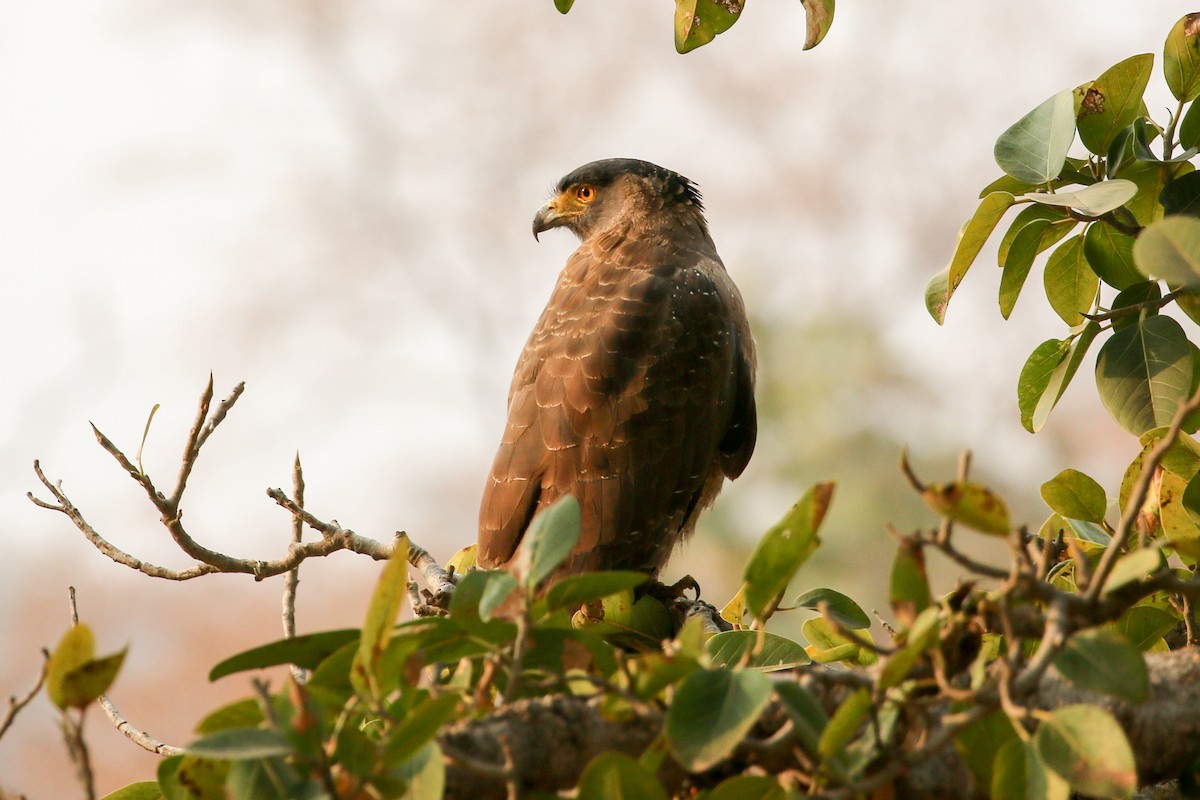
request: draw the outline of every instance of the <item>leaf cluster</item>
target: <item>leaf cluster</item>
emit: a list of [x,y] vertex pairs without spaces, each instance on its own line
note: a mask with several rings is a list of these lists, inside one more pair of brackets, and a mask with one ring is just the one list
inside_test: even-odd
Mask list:
[[[926,306],[940,324],[952,297],[989,238],[1009,218],[996,252],[1000,275],[998,302],[1002,317],[1009,318],[1035,264],[1041,261],[1044,293],[1049,305],[1068,327],[1065,337],[1047,340],[1036,346],[1019,375],[1017,394],[1022,425],[1032,433],[1041,429],[1094,344],[1098,347],[1094,375],[1102,402],[1116,422],[1136,436],[1167,424],[1184,401],[1200,386],[1200,351],[1178,321],[1159,312],[1172,305],[1193,321],[1200,320],[1200,181],[1193,162],[1200,150],[1200,38],[1195,15],[1186,15],[1171,29],[1163,49],[1163,75],[1177,105],[1162,125],[1149,115],[1143,97],[1153,72],[1153,54],[1135,55],[1112,66],[1092,81],[1056,93],[1012,125],[997,140],[993,154],[1004,175],[981,190],[979,208],[963,226],[952,260],[926,287]],[[1200,425],[1200,418],[1188,420],[1184,430],[1194,432]],[[1080,156],[1069,155],[1077,140],[1085,150]]]

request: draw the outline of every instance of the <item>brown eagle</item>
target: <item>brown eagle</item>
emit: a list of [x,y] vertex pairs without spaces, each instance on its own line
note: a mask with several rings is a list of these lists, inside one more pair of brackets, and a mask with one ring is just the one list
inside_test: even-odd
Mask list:
[[574,495],[583,510],[580,542],[557,575],[609,569],[639,570],[656,577],[676,545],[692,533],[699,513],[715,499],[725,478],[737,478],[748,464],[756,439],[755,352],[740,292],[727,274],[708,231],[697,185],[673,171],[635,159],[607,159],[586,164],[563,177],[533,220],[533,235],[557,227],[569,228],[580,239],[518,361],[509,394],[507,424],[486,485],[480,511],[478,563],[487,569],[508,566],[533,515],[566,494]]

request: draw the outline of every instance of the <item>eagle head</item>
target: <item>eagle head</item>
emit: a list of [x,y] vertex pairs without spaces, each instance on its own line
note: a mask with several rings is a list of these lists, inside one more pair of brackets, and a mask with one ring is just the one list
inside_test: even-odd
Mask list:
[[558,227],[566,227],[585,241],[593,231],[604,228],[607,222],[620,218],[661,212],[665,210],[686,209],[701,217],[703,209],[701,196],[695,184],[684,176],[649,162],[635,159],[616,158],[595,161],[579,167],[560,179],[550,200],[537,211],[532,227],[535,240],[541,232]]

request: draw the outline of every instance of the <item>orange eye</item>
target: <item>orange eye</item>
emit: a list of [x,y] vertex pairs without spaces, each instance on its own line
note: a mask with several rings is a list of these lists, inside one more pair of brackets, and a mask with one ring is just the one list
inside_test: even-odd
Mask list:
[[577,187],[575,192],[577,199],[583,202],[588,203],[592,201],[595,197],[596,193],[595,189],[589,185],[582,185]]

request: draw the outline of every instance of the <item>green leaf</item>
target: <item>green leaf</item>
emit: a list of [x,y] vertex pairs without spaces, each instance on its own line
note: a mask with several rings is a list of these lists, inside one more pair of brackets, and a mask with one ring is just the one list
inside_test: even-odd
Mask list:
[[[1049,391],[1052,377],[1060,366],[1067,363],[1071,347],[1069,340],[1050,339],[1044,342],[1035,349],[1022,368],[1018,381],[1018,405],[1020,412],[1022,425],[1032,434],[1040,430],[1057,400],[1056,393]],[[1034,413],[1043,405],[1048,406],[1039,416]],[[1045,397],[1051,397],[1049,403],[1042,403]]]
[[[1120,292],[1112,302],[1112,310],[1120,309],[1160,300],[1162,296],[1160,285],[1157,281],[1143,281],[1135,284]],[[1154,308],[1141,308],[1137,314],[1130,314],[1114,317],[1112,321],[1113,331],[1122,330],[1137,324],[1141,315],[1153,316],[1158,314],[1158,310]]]
[[259,728],[232,728],[215,732],[198,740],[187,747],[187,754],[202,758],[229,760],[265,758],[275,756],[287,756],[292,754],[293,750],[292,746],[285,736],[277,731]]
[[999,293],[999,304],[1003,318],[1008,319],[1036,257],[1041,250],[1040,246],[1044,235],[1050,224],[1049,220],[1039,219],[1024,225],[1014,239],[1004,261]]
[[806,13],[806,35],[803,49],[808,50],[814,47],[822,41],[831,26],[833,20],[835,7],[835,0],[801,0]]
[[1196,518],[1197,490],[1193,489],[1191,494],[1187,491],[1196,480],[1195,476],[1188,480],[1166,471],[1158,483],[1158,503],[1160,511],[1160,521],[1164,535],[1171,546],[1185,563],[1191,564],[1200,559],[1200,526]]
[[379,669],[406,594],[408,570],[408,539],[401,537],[396,540],[393,550],[381,573],[371,600],[361,634],[358,650],[350,673],[353,685],[363,695],[375,692],[379,687]]
[[1163,609],[1148,605],[1138,605],[1128,610],[1115,624],[1115,628],[1140,651],[1144,652],[1150,649],[1180,622],[1179,617]]
[[245,698],[222,706],[207,714],[195,727],[195,733],[202,736],[232,728],[254,728],[261,724],[264,720],[262,709],[258,702],[255,698]]
[[1153,67],[1153,54],[1142,54],[1125,59],[1102,73],[1091,85],[1079,113],[1078,127],[1081,140],[1090,151],[1101,156],[1106,155],[1113,140],[1121,130],[1131,125],[1142,109],[1142,98]]
[[1063,649],[1054,660],[1054,667],[1072,683],[1082,689],[1100,692],[1137,704],[1145,701],[1149,691],[1149,677],[1143,656],[1128,640],[1112,629],[1096,628],[1078,632],[1068,639]]
[[451,596],[449,609],[452,615],[463,615],[474,614],[486,622],[499,605],[503,603],[518,586],[515,577],[505,570],[482,570],[476,569],[463,575]]
[[[770,632],[762,632],[764,646],[756,653],[751,656],[744,666],[766,672],[788,669],[810,663],[810,658],[802,645],[785,637]],[[759,639],[759,632],[750,630],[720,632],[712,636],[704,643],[714,665],[731,666],[741,664],[744,656],[754,651]]]
[[555,8],[562,14],[567,14],[571,9],[575,1],[576,0],[554,0]]
[[85,707],[105,693],[115,679],[123,663],[127,648],[113,654],[99,658],[94,657],[94,637],[89,627],[81,623],[68,629],[51,655],[47,665],[46,686],[51,701],[60,709]]
[[427,698],[420,702],[392,729],[384,748],[384,761],[389,764],[398,764],[412,757],[436,736],[440,729],[459,716],[460,698],[452,693],[436,697]]
[[937,644],[940,621],[939,607],[932,606],[922,611],[910,628],[903,647],[893,652],[888,658],[877,678],[877,683],[880,688],[891,688],[903,682],[923,655]]
[[1121,557],[1114,565],[1104,585],[1104,593],[1110,593],[1132,583],[1138,582],[1159,569],[1166,564],[1161,551],[1156,548],[1149,547],[1135,550]]
[[1133,181],[1139,188],[1138,194],[1125,207],[1133,216],[1138,225],[1147,226],[1163,217],[1163,207],[1160,201],[1161,194],[1169,179],[1171,170],[1160,164],[1142,161],[1135,161],[1119,172],[1120,177]]
[[343,646],[358,639],[361,633],[359,629],[342,629],[299,636],[274,642],[247,650],[225,659],[211,669],[208,678],[212,681],[242,671],[291,664],[307,669],[315,669],[324,659]]
[[1143,230],[1134,245],[1133,254],[1136,265],[1147,276],[1165,280],[1172,285],[1195,289],[1200,288],[1200,219],[1187,216],[1171,216],[1154,223]]
[[920,546],[907,540],[901,540],[891,568],[889,584],[889,598],[890,604],[902,625],[907,627],[912,625],[918,615],[930,605],[931,596],[923,552]]
[[676,0],[675,23],[675,44],[677,51],[682,54],[689,52],[712,41],[717,35],[727,30],[739,19],[745,0]]
[[997,252],[997,265],[1004,267],[1015,239],[1027,226],[1040,220],[1050,222],[1050,227],[1043,232],[1042,238],[1037,247],[1037,253],[1044,252],[1069,234],[1080,223],[1069,217],[1064,209],[1038,204],[1029,204],[1014,217],[1012,223],[1002,237]]
[[1158,129],[1149,127],[1146,118],[1140,117],[1134,121],[1132,128],[1132,150],[1137,159],[1158,164],[1168,163],[1173,164],[1188,161],[1199,152],[1197,148],[1190,148],[1182,153],[1157,155],[1150,149],[1150,144],[1159,134]]
[[785,516],[762,537],[744,570],[744,592],[748,607],[752,615],[763,618],[769,615],[797,570],[815,550],[819,543],[818,532],[832,499],[834,488],[833,483],[819,483],[810,488]]
[[189,754],[167,758],[160,762],[156,774],[164,796],[168,800],[225,800],[225,780],[230,768],[228,762],[197,757]]
[[1107,284],[1119,290],[1124,290],[1145,280],[1134,264],[1133,254],[1134,238],[1126,233],[1121,232],[1106,222],[1098,222],[1089,226],[1084,237],[1084,254],[1093,272]]
[[689,771],[707,770],[730,754],[758,719],[769,702],[773,692],[771,680],[761,673],[752,671],[719,669],[693,672],[676,689],[674,701],[667,710],[665,732],[672,752],[678,762]]
[[1191,384],[1193,366],[1190,345],[1180,325],[1172,318],[1159,315],[1140,320],[1136,325],[1114,333],[1101,349],[1097,360],[1096,373],[1097,386],[1103,403],[1113,419],[1129,432],[1139,435],[1155,427],[1169,424],[1180,405],[1186,401]]
[[602,598],[627,589],[633,589],[647,581],[647,577],[644,573],[628,571],[612,571],[606,572],[587,573],[566,578],[551,587],[546,596],[548,607],[552,609],[574,607],[590,600]]
[[811,644],[804,650],[811,659],[820,663],[832,663],[838,661],[847,661],[862,666],[868,666],[878,661],[875,651],[861,645],[872,642],[869,633],[863,630],[840,632],[825,618],[811,618],[802,624],[802,633]]
[[1166,215],[1188,215],[1192,217],[1200,217],[1200,171],[1193,171],[1176,178],[1166,185],[1159,197]]
[[1032,742],[1025,742],[1014,737],[1006,742],[997,753],[990,783],[992,800],[1069,800],[1071,794],[1069,784],[1047,768]]
[[1046,205],[1068,207],[1088,216],[1098,217],[1125,204],[1136,195],[1138,188],[1132,181],[1121,179],[1115,179],[1098,182],[1074,191],[1062,191],[1055,193],[1037,192],[1022,194],[1023,199]]
[[938,325],[944,324],[945,315],[951,293],[949,289],[949,265],[947,267],[930,278],[925,290],[925,302],[926,310]]
[[630,756],[615,752],[605,752],[594,757],[588,764],[579,780],[577,800],[663,800],[667,800],[668,795],[652,771]]
[[704,800],[789,800],[790,794],[779,782],[776,778],[764,775],[736,775],[723,781],[706,796]]
[[[68,682],[70,674],[87,663],[93,658],[95,651],[94,636],[89,626],[80,622],[68,629],[51,655],[47,665],[46,687],[51,701],[60,709],[77,706],[75,697]],[[81,705],[86,705],[96,698],[88,698]]]
[[1038,728],[1034,741],[1038,755],[1050,769],[1068,782],[1074,790],[1083,794],[1111,798],[1132,798],[1137,787],[1137,772],[1133,754],[1123,731],[1111,714],[1098,706],[1081,704],[1061,707],[1050,712]]
[[993,785],[994,768],[998,752],[1009,743],[1018,739],[1012,723],[1003,711],[996,710],[959,730],[954,737],[955,747],[963,763],[974,777],[977,786],[988,786]]
[[515,577],[506,571],[500,571],[493,574],[484,587],[479,601],[478,610],[480,619],[486,621],[490,619],[492,615],[511,595],[517,588],[517,582]]
[[532,590],[564,563],[578,542],[581,524],[581,510],[577,499],[570,495],[566,495],[535,515],[526,532],[521,545],[523,552],[522,561],[527,558],[529,564],[525,580],[526,589]]
[[1168,86],[1177,100],[1188,102],[1200,96],[1200,13],[1190,13],[1180,18],[1169,33],[1164,46],[1164,60],[1163,71]]
[[969,481],[957,482],[942,484],[928,484],[921,495],[928,506],[938,514],[990,535],[1007,536],[1012,529],[1007,508],[1003,500],[989,488],[981,484]]
[[1048,260],[1044,274],[1044,283],[1047,296],[1053,309],[1068,325],[1074,327],[1084,322],[1084,313],[1090,310],[1095,300],[1100,281],[1091,269],[1085,257],[1081,236],[1074,236],[1058,247]]
[[1181,146],[1189,148],[1200,145],[1200,104],[1193,102],[1184,115],[1178,129],[1178,141]]
[[942,308],[941,315],[934,313],[934,318],[940,322],[944,317],[944,309],[978,255],[984,244],[991,235],[999,221],[1014,202],[1014,196],[1006,192],[995,192],[983,198],[972,217],[961,227],[953,256],[946,274],[943,298],[935,295],[941,284],[936,276],[927,289],[926,303],[932,314],[935,308]]
[[125,786],[105,796],[100,800],[160,800],[163,796],[157,781],[141,781]]
[[412,757],[399,766],[393,768],[391,775],[408,783],[408,789],[400,800],[442,800],[445,793],[445,765],[442,751],[436,742],[429,742]]
[[862,609],[848,596],[828,588],[814,588],[797,597],[794,606],[821,611],[829,618],[842,627],[851,630],[870,627],[870,619]]
[[1103,487],[1092,478],[1081,472],[1068,468],[1041,486],[1041,496],[1050,508],[1065,517],[1100,522],[1104,519],[1107,508],[1107,500]]
[[826,759],[830,759],[843,751],[857,729],[868,716],[872,706],[870,692],[862,687],[848,695],[838,707],[824,728],[818,742],[818,753]]
[[822,707],[810,693],[798,684],[793,682],[780,682],[775,685],[775,690],[785,710],[794,722],[795,734],[806,751],[810,753],[816,753],[820,736],[828,721],[827,717]]
[[1062,170],[1075,132],[1074,106],[1071,90],[1064,90],[1046,100],[1003,133],[997,140],[994,151],[995,160],[1006,174],[1030,184],[1043,184],[1058,176]]

